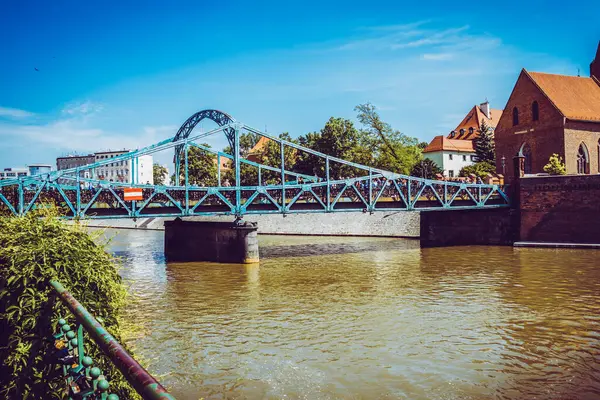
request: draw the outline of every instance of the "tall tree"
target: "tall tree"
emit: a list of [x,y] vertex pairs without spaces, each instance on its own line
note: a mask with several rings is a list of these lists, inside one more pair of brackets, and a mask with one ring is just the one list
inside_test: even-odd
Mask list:
[[[260,135],[249,132],[240,134],[240,153],[243,158],[247,157],[250,151],[258,142],[260,138]],[[231,146],[226,146],[223,150],[224,153],[233,154]]]
[[[188,150],[188,182],[190,185],[203,186],[216,186],[217,182],[217,171],[216,156],[213,154],[196,147],[190,146]],[[180,181],[182,185],[184,184],[185,174],[185,159],[183,156],[180,167]],[[210,147],[209,144],[204,143],[203,146]]]
[[494,164],[495,162],[495,151],[494,134],[492,129],[483,120],[478,130],[479,135],[474,141],[474,146],[476,159],[479,163],[485,161]]
[[[351,120],[331,117],[327,122],[320,132],[313,132],[299,138],[298,142],[303,146],[328,155],[348,161],[356,161],[357,150],[360,140],[360,135]],[[296,171],[307,174],[325,177],[325,159],[317,157],[305,152],[298,152],[298,159],[296,165]],[[330,175],[331,179],[337,179],[356,175],[355,168],[336,162],[330,162]]]
[[168,176],[168,172],[167,168],[157,163],[153,163],[153,181],[155,185],[164,185],[166,176]]
[[379,168],[401,173],[409,174],[413,166],[421,159],[422,149],[420,148],[418,139],[408,136],[397,130],[394,130],[389,124],[382,121],[374,105],[367,103],[356,106],[354,110],[358,112],[357,118],[365,127],[361,132],[361,144],[363,155],[371,153],[374,166]]

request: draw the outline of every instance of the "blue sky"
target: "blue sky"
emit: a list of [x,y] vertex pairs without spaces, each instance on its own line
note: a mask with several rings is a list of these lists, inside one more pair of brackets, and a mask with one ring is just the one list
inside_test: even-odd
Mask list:
[[[180,125],[194,112],[207,108],[222,109],[246,124],[275,133],[286,131],[295,136],[320,129],[330,116],[355,118],[354,106],[368,101],[376,105],[384,119],[403,132],[426,141],[455,127],[471,106],[488,98],[493,108],[503,108],[521,68],[556,73],[587,76],[600,36],[600,1],[582,1],[568,5],[546,1],[456,3],[445,1],[413,2],[409,5],[399,1],[361,2],[349,1],[257,2],[147,1],[141,2],[1,1],[0,11],[0,168],[42,162],[55,164],[55,157],[69,153],[85,153],[110,149],[142,147],[174,135]],[[220,137],[212,144],[221,147],[226,142]]]

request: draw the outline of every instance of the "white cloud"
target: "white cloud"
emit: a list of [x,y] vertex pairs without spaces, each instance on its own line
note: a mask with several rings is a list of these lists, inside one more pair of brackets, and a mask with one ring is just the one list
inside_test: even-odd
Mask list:
[[450,53],[424,53],[426,54],[422,54],[421,58],[424,60],[435,61],[441,61],[450,60],[454,58],[454,54]]
[[0,117],[22,118],[26,118],[34,116],[35,114],[31,112],[24,110],[14,108],[0,107]]
[[102,104],[92,102],[88,100],[84,102],[77,102],[68,104],[61,110],[62,114],[71,115],[89,115],[97,113],[102,111],[104,107]]

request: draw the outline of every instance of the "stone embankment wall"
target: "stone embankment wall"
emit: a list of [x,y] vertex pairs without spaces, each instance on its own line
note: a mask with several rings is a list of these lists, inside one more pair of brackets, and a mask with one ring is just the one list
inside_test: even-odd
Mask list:
[[[376,212],[372,214],[359,212],[317,213],[295,214],[289,214],[285,216],[278,214],[250,215],[244,216],[246,221],[258,223],[258,234],[321,235],[399,237],[418,238],[420,234],[420,213],[415,211],[401,211],[399,212]],[[123,229],[164,229],[164,221],[175,218],[143,218],[136,221],[129,219],[96,219],[87,221],[89,227],[111,227]],[[185,220],[230,222],[234,219],[231,216],[209,216],[205,217],[186,217]]]
[[495,208],[497,209],[450,210],[430,211],[421,213],[421,247],[434,247],[468,245],[512,245],[517,238],[518,220],[518,211],[506,208]]
[[567,243],[600,243],[600,175],[569,175],[563,176],[528,177],[520,179],[520,241]]

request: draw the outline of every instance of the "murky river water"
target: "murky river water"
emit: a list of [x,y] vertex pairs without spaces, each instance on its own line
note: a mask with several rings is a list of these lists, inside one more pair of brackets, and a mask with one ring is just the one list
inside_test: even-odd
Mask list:
[[128,310],[144,331],[129,344],[178,399],[223,398],[248,399],[489,399],[600,399],[600,251],[523,249],[500,247],[470,247],[419,249],[415,242],[394,239],[348,238],[260,237],[262,263],[253,266],[225,265],[206,263],[166,265],[162,254],[162,232],[120,231],[112,244],[112,250],[125,259],[122,274],[139,300]]

